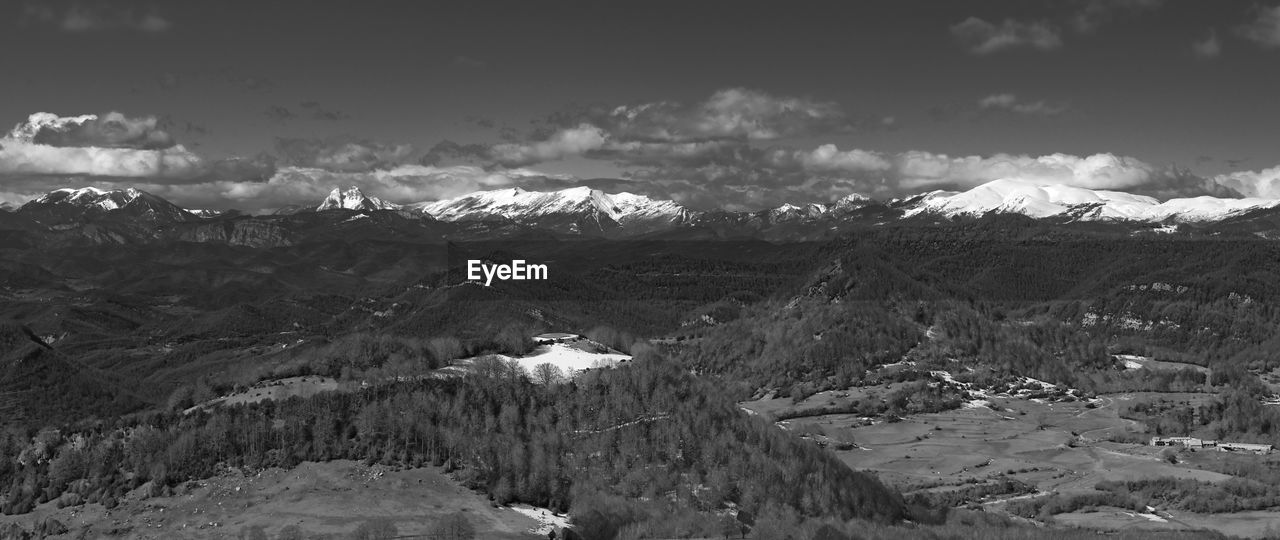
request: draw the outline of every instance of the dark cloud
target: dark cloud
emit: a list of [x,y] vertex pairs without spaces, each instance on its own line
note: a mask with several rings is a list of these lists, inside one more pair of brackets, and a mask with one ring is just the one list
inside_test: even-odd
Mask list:
[[297,114],[293,112],[288,108],[280,105],[271,105],[263,113],[267,118],[275,122],[285,122],[297,118]]
[[313,167],[332,171],[353,172],[362,172],[389,168],[412,162],[415,151],[411,145],[386,143],[349,137],[333,137],[322,139],[294,138],[277,138],[276,151],[287,165],[302,167]]
[[276,122],[284,122],[304,118],[313,120],[334,122],[349,119],[349,115],[341,111],[327,108],[315,101],[304,101],[299,104],[297,110],[281,105],[271,105],[264,111],[264,115],[269,119]]
[[460,67],[472,69],[484,69],[490,66],[488,63],[479,59],[464,55],[458,55],[453,58],[453,64]]
[[489,117],[477,115],[467,115],[464,119],[466,122],[486,129],[495,129],[497,126],[497,122],[493,119]]
[[449,140],[443,140],[432,147],[420,158],[419,163],[423,165],[437,165],[448,159],[456,159],[471,162],[484,162],[490,159],[490,147],[482,144],[462,144]]
[[1015,48],[1028,48],[1044,51],[1059,49],[1062,45],[1059,29],[1046,22],[1029,22],[1007,19],[999,23],[992,23],[977,17],[971,17],[952,26],[951,33],[970,53],[984,55]]
[[249,157],[237,157],[218,160],[211,165],[204,175],[204,179],[211,181],[258,182],[267,182],[277,172],[277,158],[271,154],[263,152],[255,156]]
[[299,104],[301,108],[311,118],[315,120],[330,121],[336,121],[348,119],[349,115],[341,111],[327,108],[316,101],[305,101]]
[[1253,21],[1237,28],[1237,34],[1246,39],[1268,49],[1280,48],[1280,5],[1259,9]]

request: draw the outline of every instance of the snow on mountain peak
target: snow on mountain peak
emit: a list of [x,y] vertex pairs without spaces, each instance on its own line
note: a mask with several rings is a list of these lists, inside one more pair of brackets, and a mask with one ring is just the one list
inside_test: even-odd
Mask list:
[[135,200],[142,193],[134,188],[123,190],[104,190],[93,187],[78,188],[64,188],[53,191],[33,201],[44,204],[67,204],[82,207],[96,207],[103,210],[112,210],[117,209]]
[[597,221],[606,218],[624,226],[634,223],[652,223],[656,222],[677,223],[690,219],[694,214],[674,201],[655,200],[643,195],[628,193],[609,194],[585,185],[557,191],[528,191],[517,187],[477,192],[455,198],[420,204],[415,207],[420,211],[442,221],[481,220],[499,218],[522,222],[528,222],[556,216],[575,216]]
[[375,210],[396,209],[400,207],[376,197],[366,196],[358,187],[352,186],[344,190],[336,186],[321,204],[315,210],[320,211],[338,209],[359,210],[370,211]]
[[65,188],[52,191],[23,205],[19,210],[33,212],[46,216],[54,216],[60,220],[75,219],[79,217],[121,211],[126,214],[151,220],[174,221],[189,221],[195,219],[192,214],[162,198],[134,188],[107,190],[93,187]]
[[1163,202],[1151,197],[1115,191],[1095,190],[1059,184],[1047,185],[1014,178],[1007,178],[989,182],[964,192],[935,192],[907,199],[906,216],[929,213],[947,216],[979,216],[989,213],[1016,213],[1035,218],[1066,217],[1086,221],[1135,221],[1158,222],[1169,220],[1186,222],[1219,220],[1243,212],[1280,205],[1280,200],[1254,199],[1224,199],[1206,196],[1202,197],[1173,199]]

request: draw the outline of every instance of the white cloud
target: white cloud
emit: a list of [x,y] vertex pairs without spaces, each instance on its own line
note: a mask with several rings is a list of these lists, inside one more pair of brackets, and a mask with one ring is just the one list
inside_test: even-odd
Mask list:
[[1059,103],[1050,103],[1043,100],[1028,102],[1020,100],[1015,94],[1009,93],[988,95],[979,100],[978,105],[981,110],[1001,110],[1019,114],[1041,116],[1054,116],[1064,113],[1068,109],[1067,105]]
[[1201,58],[1215,58],[1221,54],[1222,46],[1216,31],[1211,30],[1209,34],[1205,39],[1196,41],[1192,43],[1192,51],[1195,56]]
[[1246,197],[1253,197],[1275,199],[1280,199],[1280,165],[1271,168],[1257,171],[1240,171],[1213,177],[1212,181],[1220,185],[1234,190]]
[[1045,51],[1056,49],[1062,46],[1061,38],[1057,29],[1043,22],[1026,22],[1007,19],[997,25],[977,17],[971,17],[952,26],[950,31],[971,53],[983,55],[1013,48],[1024,47]]
[[1083,157],[1059,153],[1036,157],[1024,155],[996,154],[990,157],[974,156],[957,157],[920,151],[910,151],[896,156],[897,173],[900,177],[900,188],[910,191],[942,187],[970,188],[993,180],[1005,178],[1017,178],[1044,185],[1061,184],[1091,189],[1123,190],[1144,185],[1156,179],[1156,168],[1134,158],[1105,153]]
[[787,137],[850,131],[854,123],[837,103],[798,97],[774,96],[762,91],[744,88],[728,88],[717,91],[704,101],[695,103],[657,102],[617,107],[592,119],[593,123],[605,127],[607,132],[620,139],[677,142],[716,139],[772,140]]
[[824,144],[808,152],[796,152],[796,157],[804,170],[812,172],[860,172],[883,171],[889,169],[893,164],[880,153],[858,149],[852,149],[845,151],[840,151],[834,144]]
[[495,145],[490,150],[492,157],[500,163],[511,165],[520,165],[557,160],[579,155],[603,147],[608,136],[602,129],[590,124],[583,123],[573,128],[560,130],[547,140],[524,144],[511,143]]
[[1266,48],[1275,48],[1280,47],[1280,4],[1274,7],[1261,9],[1256,20],[1236,29],[1239,35]]
[[197,176],[205,170],[205,160],[180,145],[162,149],[106,148],[100,147],[65,147],[30,143],[8,139],[0,139],[0,174],[51,175],[80,175],[149,178],[183,179]]
[[154,11],[145,11],[99,2],[93,3],[75,2],[62,9],[56,9],[47,4],[29,3],[23,14],[24,20],[54,26],[66,32],[83,32],[105,30],[130,30],[151,33],[164,32],[172,27],[171,21]]

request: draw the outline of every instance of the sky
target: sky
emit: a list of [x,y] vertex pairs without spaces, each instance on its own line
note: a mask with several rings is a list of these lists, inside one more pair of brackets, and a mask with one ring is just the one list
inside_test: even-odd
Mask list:
[[[960,190],[1005,177],[1170,197],[1205,195],[1280,198],[1280,149],[1275,132],[1280,109],[1280,8],[1278,0],[1198,2],[1166,0],[758,2],[744,1],[669,2],[401,2],[0,0],[1,131],[18,126],[0,140],[0,201],[19,203],[62,186],[140,187],[188,207],[263,210],[321,199],[335,185],[352,185],[401,204],[497,188],[551,189],[581,185],[667,198],[698,208],[757,209],[785,203],[828,202],[855,192],[886,199],[939,189]],[[34,112],[54,115],[32,124]]]

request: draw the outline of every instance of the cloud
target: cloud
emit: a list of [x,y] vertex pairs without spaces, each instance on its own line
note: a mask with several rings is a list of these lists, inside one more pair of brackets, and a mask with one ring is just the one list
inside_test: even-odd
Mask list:
[[98,2],[93,4],[76,2],[60,6],[45,3],[29,3],[24,10],[24,21],[55,27],[63,31],[75,33],[109,30],[126,30],[153,33],[165,32],[172,27],[172,22],[152,9],[145,10],[119,4]]
[[1257,19],[1248,24],[1240,26],[1236,30],[1238,35],[1256,43],[1265,48],[1275,48],[1280,47],[1280,5],[1268,8],[1263,8],[1259,10]]
[[891,161],[881,153],[857,149],[841,151],[833,144],[825,144],[809,151],[798,150],[792,151],[777,149],[771,153],[771,161],[781,169],[797,167],[802,171],[813,173],[852,173],[885,171],[892,167]]
[[1211,30],[1208,36],[1204,39],[1193,42],[1191,46],[1193,55],[1200,58],[1213,58],[1217,57],[1221,54],[1222,46],[1216,31]]
[[973,54],[984,55],[1004,50],[1025,47],[1043,51],[1055,50],[1063,45],[1058,30],[1045,22],[1026,22],[1007,19],[997,25],[977,17],[971,17],[952,26],[950,33]]
[[567,157],[580,155],[603,147],[608,136],[601,128],[584,123],[576,127],[559,131],[546,140],[528,144],[511,143],[494,145],[490,150],[491,157],[499,163],[509,166],[516,166],[563,159]]
[[1211,180],[1217,184],[1233,190],[1246,197],[1254,197],[1274,199],[1280,199],[1280,165],[1270,168],[1257,171],[1240,171],[1214,176]]
[[297,118],[297,114],[286,107],[278,105],[271,105],[262,113],[269,119],[276,122],[286,122]]
[[365,193],[396,203],[403,204],[454,197],[475,191],[520,186],[532,189],[558,189],[575,185],[576,178],[550,175],[524,169],[490,171],[474,166],[439,167],[418,165],[402,165],[391,169],[359,172],[341,172],[312,168],[285,167],[281,169],[264,181],[212,181],[198,184],[153,186],[148,190],[187,207],[198,208],[235,208],[252,212],[270,210],[294,204],[318,204],[335,186],[357,186]]
[[326,108],[316,101],[305,101],[300,104],[301,109],[309,113],[311,118],[316,120],[331,121],[336,121],[348,119],[349,115],[341,111]]
[[[118,112],[111,112],[80,122],[47,123],[24,128],[32,131],[31,143],[60,147],[87,146],[110,148],[161,149],[172,147],[176,144],[172,137],[158,126],[159,120],[154,116],[130,117]],[[25,129],[20,126],[17,130]]]
[[655,141],[678,142],[729,139],[761,141],[792,137],[850,132],[867,122],[850,117],[837,103],[798,97],[779,97],[757,90],[742,88],[727,88],[715,92],[706,100],[688,103],[663,101],[616,106],[594,105],[553,114],[542,123],[546,125],[529,136],[533,139],[547,138],[557,131],[587,124],[598,127],[617,141]]
[[616,106],[589,106],[552,114],[524,137],[493,145],[483,152],[475,145],[462,145],[448,141],[429,152],[423,163],[437,163],[443,157],[481,158],[505,166],[520,166],[581,156],[609,160],[628,165],[683,164],[738,158],[735,153],[750,152],[749,143],[795,137],[852,132],[856,126],[873,124],[875,129],[891,129],[897,122],[882,117],[866,122],[851,118],[838,104],[797,97],[777,97],[761,91],[739,88],[729,88],[713,93],[707,100],[691,103],[665,101]]
[[205,171],[206,163],[204,159],[180,145],[162,149],[151,149],[55,146],[10,140],[0,141],[0,175],[78,175],[147,178],[185,179],[198,176]]
[[1135,13],[1160,9],[1163,5],[1165,0],[1091,0],[1072,18],[1072,24],[1077,31],[1088,33],[1107,23],[1111,22],[1123,14],[1131,15]]
[[376,141],[346,137],[333,137],[324,139],[298,138],[277,138],[276,150],[286,164],[298,167],[311,167],[334,171],[357,172],[385,169],[410,162],[414,159],[415,150],[411,145],[385,143]]
[[1026,115],[1043,116],[1054,116],[1059,115],[1067,111],[1069,107],[1065,104],[1059,103],[1051,103],[1041,100],[1030,102],[1021,101],[1015,94],[1009,93],[987,95],[978,101],[979,109],[985,111],[1003,111]]
[[922,151],[908,151],[897,156],[896,167],[901,188],[908,191],[923,189],[966,189],[994,180],[1005,178],[1016,178],[1043,184],[1062,184],[1091,189],[1123,190],[1147,184],[1157,177],[1156,168],[1135,158],[1103,153],[1083,157],[1059,153],[1041,156],[997,154],[988,157],[976,156],[954,157]]

